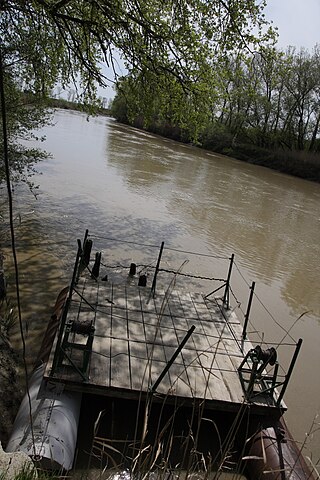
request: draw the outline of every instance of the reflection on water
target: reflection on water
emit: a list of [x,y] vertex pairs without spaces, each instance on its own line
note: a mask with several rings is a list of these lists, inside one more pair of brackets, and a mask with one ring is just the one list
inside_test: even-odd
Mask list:
[[[144,143],[130,141],[133,132],[119,126],[109,135],[108,146],[115,154],[109,157],[108,166],[114,166],[126,183],[128,190],[133,193],[138,192],[146,198],[158,198],[172,217],[178,216],[188,231],[200,236],[213,246],[215,251],[234,251],[251,273],[266,282],[279,278],[282,283],[282,293],[289,301],[296,315],[304,308],[312,308],[316,314],[320,314],[320,305],[313,289],[303,288],[320,275],[315,262],[319,253],[319,235],[320,219],[318,213],[320,198],[318,186],[282,175],[235,162],[225,165],[220,157],[208,155],[201,151],[170,143],[169,147],[162,139],[150,136],[144,139]],[[157,145],[156,151],[152,150],[153,145]],[[153,213],[157,217],[157,208]]]
[[[138,253],[133,246],[124,247],[118,243],[104,238],[123,238],[141,243],[159,245],[163,239],[166,246],[228,257],[235,252],[237,264],[247,282],[257,281],[257,291],[279,323],[295,338],[304,337],[302,352],[286,397],[289,408],[288,419],[295,435],[302,439],[319,408],[320,384],[309,372],[314,364],[319,364],[320,316],[319,286],[320,280],[319,256],[320,250],[320,194],[319,185],[273,172],[263,168],[228,159],[117,124],[111,119],[100,117],[88,120],[80,113],[57,111],[55,117],[56,127],[44,129],[47,136],[45,147],[54,157],[38,166],[43,174],[34,179],[40,185],[38,201],[21,186],[15,192],[16,230],[25,320],[28,326],[28,340],[31,350],[35,349],[58,291],[69,278],[75,253],[76,238],[83,235],[85,228],[103,238],[97,241],[97,247],[106,249],[109,263],[154,260],[158,253],[154,251]],[[206,276],[225,277],[226,265],[218,262],[208,262],[207,258],[177,254],[165,249],[163,265],[176,266],[188,258],[187,270]],[[256,328],[276,343],[284,335],[257,301],[253,311]],[[248,288],[235,268],[233,276],[234,285],[240,292],[244,310],[247,302]],[[311,445],[315,455],[320,455],[319,442],[313,438]],[[304,312],[308,312],[296,325],[295,320]],[[283,352],[284,358],[287,363],[290,355]]]

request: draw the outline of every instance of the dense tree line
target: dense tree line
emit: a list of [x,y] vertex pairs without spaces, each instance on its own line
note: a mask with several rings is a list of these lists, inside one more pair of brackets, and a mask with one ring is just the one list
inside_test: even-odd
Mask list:
[[316,45],[311,53],[303,49],[297,51],[290,47],[285,53],[273,47],[261,47],[259,52],[238,51],[228,52],[217,61],[211,63],[204,94],[198,91],[191,93],[183,89],[179,83],[171,83],[164,87],[162,82],[158,83],[156,77],[150,79],[150,73],[143,72],[136,75],[130,74],[119,82],[112,108],[113,115],[121,121],[131,123],[183,141],[192,142],[223,153],[232,154],[251,161],[253,156],[268,156],[268,151],[277,152],[278,157],[284,152],[309,152],[309,157],[290,154],[294,168],[299,160],[303,168],[306,157],[313,163],[320,163],[313,154],[320,153],[319,129],[320,125],[320,48]]
[[316,46],[312,54],[305,50],[296,51],[291,49],[284,53],[276,50],[263,50],[246,59],[231,59],[231,68],[226,67],[230,73],[225,84],[220,100],[216,105],[216,113],[218,121],[227,127],[234,136],[244,138],[252,143],[266,148],[285,147],[291,150],[298,150],[319,151],[320,145],[317,141],[320,117],[320,48]]

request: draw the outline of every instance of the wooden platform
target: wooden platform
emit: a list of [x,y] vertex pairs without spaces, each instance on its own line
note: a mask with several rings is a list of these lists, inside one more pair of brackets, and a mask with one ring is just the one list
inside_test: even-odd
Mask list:
[[[239,377],[238,368],[248,350],[253,347],[248,341],[243,346],[241,341],[242,327],[234,314],[224,312],[218,302],[213,299],[206,299],[200,294],[173,291],[171,292],[157,291],[154,297],[150,293],[150,288],[81,280],[73,293],[66,321],[92,322],[94,326],[94,336],[88,369],[85,380],[75,367],[81,365],[83,352],[75,348],[69,348],[70,363],[66,357],[61,365],[51,374],[57,338],[54,344],[44,378],[45,382],[62,384],[66,388],[102,395],[126,398],[145,398],[159,376],[189,330],[194,324],[195,330],[156,389],[155,397],[166,401],[190,403],[205,399],[207,408],[230,411],[236,411],[245,401],[244,392]],[[258,413],[278,416],[279,408],[274,405],[271,395],[259,394],[252,403],[251,408]],[[73,340],[78,344],[86,341],[86,337],[75,332]]]

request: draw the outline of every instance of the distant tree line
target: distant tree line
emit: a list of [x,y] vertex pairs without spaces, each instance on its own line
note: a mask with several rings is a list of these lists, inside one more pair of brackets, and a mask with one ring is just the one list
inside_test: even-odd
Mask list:
[[142,72],[122,78],[117,87],[117,93],[112,105],[112,114],[120,121],[144,128],[186,142],[191,142],[197,145],[246,160],[253,161],[309,178],[320,179],[320,137],[319,133],[320,121],[320,48],[317,44],[311,53],[303,49],[296,51],[293,47],[284,52],[272,47],[261,48],[259,53],[234,52],[219,58],[219,62],[212,63],[210,73],[208,71],[206,88],[201,93],[201,88],[196,92],[187,91],[179,82],[168,84],[166,87],[148,72]]

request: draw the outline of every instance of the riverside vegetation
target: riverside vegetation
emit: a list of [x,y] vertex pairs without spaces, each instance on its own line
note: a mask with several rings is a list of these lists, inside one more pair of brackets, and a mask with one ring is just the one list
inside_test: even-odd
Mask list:
[[[222,1],[183,0],[164,3],[160,0],[151,3],[142,1],[121,2],[116,6],[94,1],[89,2],[38,0],[34,2],[2,2],[0,6],[0,46],[1,72],[5,103],[1,98],[2,118],[5,111],[11,175],[28,180],[33,171],[33,165],[45,155],[39,150],[23,148],[19,143],[20,138],[30,138],[35,130],[51,120],[45,112],[51,92],[58,85],[61,90],[73,85],[75,105],[81,103],[88,110],[97,97],[97,86],[106,86],[107,80],[105,70],[101,68],[102,62],[109,66],[115,79],[116,93],[111,112],[117,119],[181,141],[195,144],[214,151],[270,167],[319,182],[320,116],[319,106],[320,50],[317,45],[311,54],[303,49],[299,53],[290,47],[285,53],[276,49],[277,32],[266,19],[264,13],[267,1],[240,0],[231,6]],[[126,77],[120,78],[116,66],[119,54],[128,72]],[[0,181],[4,178],[2,158],[0,160]],[[0,129],[0,144],[3,144],[3,129]],[[27,100],[20,92],[28,92]]]
[[[163,92],[163,85],[156,76],[149,73],[147,82],[144,71],[136,75],[130,74],[117,83],[116,96],[111,107],[111,114],[118,120],[182,142],[192,143],[203,148],[310,180],[320,182],[320,139],[319,135],[320,117],[320,46],[316,45],[312,53],[302,49],[298,52],[292,47],[284,53],[272,47],[261,49],[260,53],[248,54],[246,52],[229,54],[221,61],[215,65],[210,85],[205,85],[204,94],[191,95],[179,82],[167,85],[167,89]],[[180,111],[180,103],[185,106],[184,111]]]

